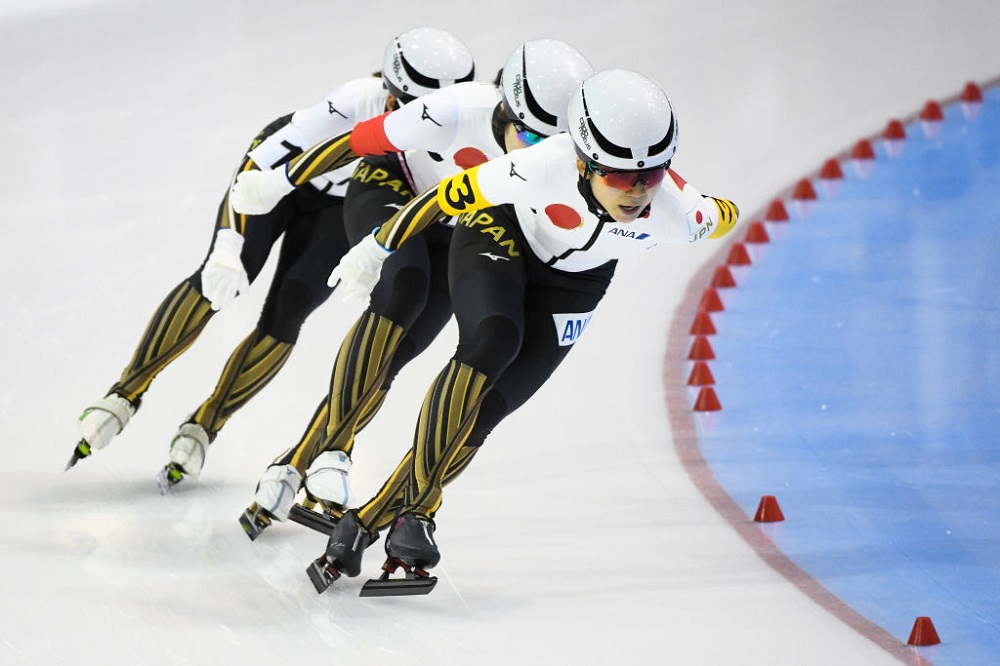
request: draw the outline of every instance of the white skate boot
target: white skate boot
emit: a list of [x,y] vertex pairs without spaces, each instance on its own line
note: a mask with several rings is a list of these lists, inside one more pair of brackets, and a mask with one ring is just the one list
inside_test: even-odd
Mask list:
[[296,496],[302,485],[302,476],[293,465],[271,465],[265,471],[258,483],[253,504],[244,511],[239,520],[250,539],[255,540],[265,528],[269,526],[272,519],[283,521],[287,520]]
[[157,478],[161,493],[164,493],[183,479],[185,475],[199,477],[204,464],[205,457],[209,444],[208,434],[200,424],[185,422],[180,426],[171,443],[169,454],[170,461],[161,471]]
[[135,407],[126,399],[116,394],[110,394],[86,408],[78,421],[78,429],[82,437],[66,467],[67,471],[81,459],[88,456],[96,449],[103,449],[110,443],[111,439],[122,431],[136,411]]
[[307,492],[325,505],[335,505],[339,508],[346,509],[350,507],[353,497],[350,485],[349,474],[352,464],[350,457],[344,451],[326,451],[317,456],[306,472],[305,483]]

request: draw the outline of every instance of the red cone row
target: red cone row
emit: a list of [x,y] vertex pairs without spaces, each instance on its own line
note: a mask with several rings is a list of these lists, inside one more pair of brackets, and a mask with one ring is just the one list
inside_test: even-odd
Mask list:
[[[750,222],[742,242],[736,242],[730,248],[725,264],[716,268],[709,287],[703,292],[690,332],[694,337],[688,356],[693,365],[687,381],[689,387],[697,388],[698,392],[693,409],[698,412],[712,412],[722,410],[721,404],[714,388],[716,382],[708,362],[717,358],[708,339],[717,332],[709,313],[721,312],[726,308],[717,290],[737,287],[731,267],[751,266],[751,258],[746,246],[771,242],[766,223],[779,224],[790,220],[784,203],[776,198],[769,205],[762,219]],[[866,177],[870,172],[876,156],[871,139],[862,139],[855,144],[847,155],[859,176]],[[916,618],[907,643],[913,646],[927,646],[942,643],[930,617],[921,616]],[[828,196],[835,194],[844,174],[839,159],[828,159],[818,172],[817,182]],[[918,115],[925,137],[935,138],[944,120],[943,110],[937,101],[932,100],[927,102]],[[899,156],[906,137],[906,129],[899,119],[891,119],[880,136],[890,157]],[[784,515],[774,495],[763,495],[753,520],[759,523],[784,522]],[[959,98],[966,118],[974,118],[983,102],[982,91],[976,83],[968,82]],[[802,178],[793,188],[790,197],[800,210],[818,198],[812,180]]]

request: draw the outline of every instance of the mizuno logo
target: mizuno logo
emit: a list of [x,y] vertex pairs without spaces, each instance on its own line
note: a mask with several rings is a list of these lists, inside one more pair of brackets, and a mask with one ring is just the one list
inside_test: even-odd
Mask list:
[[398,210],[402,209],[404,205],[402,204],[392,203],[388,203],[384,205],[384,207],[393,208],[397,210]]
[[333,104],[328,102],[328,114],[336,114],[346,119],[347,116],[334,107]]
[[436,121],[429,115],[428,110],[426,104],[423,104],[423,110],[421,118],[423,120],[429,120],[436,125],[437,125],[441,128],[441,124]]
[[512,162],[509,174],[510,177],[516,177],[526,182],[526,178],[525,178],[518,173],[517,173],[515,169],[515,166]]
[[493,254],[489,252],[480,253],[480,256],[484,256],[490,259],[495,262],[500,260],[509,261],[509,257],[506,257]]

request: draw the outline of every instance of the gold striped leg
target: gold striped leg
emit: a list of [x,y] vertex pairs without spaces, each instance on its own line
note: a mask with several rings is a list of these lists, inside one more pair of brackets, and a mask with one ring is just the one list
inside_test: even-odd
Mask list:
[[254,329],[231,354],[213,394],[196,410],[192,420],[203,426],[212,440],[233,414],[261,391],[277,374],[289,358],[294,345],[289,343],[281,342],[269,335],[262,335],[258,329]]
[[170,292],[153,315],[135,351],[132,359],[123,372],[119,380],[109,391],[121,395],[134,404],[148,389],[156,375],[191,346],[214,314],[209,302],[186,280]]
[[[489,390],[486,376],[469,366],[453,360],[438,376],[428,392],[422,407],[415,435],[413,462],[404,497],[405,509],[427,517],[433,517],[441,503],[444,480],[450,468],[454,470],[452,480],[468,463],[472,456],[464,456],[456,460],[474,424],[482,399]],[[453,460],[458,467],[452,468]]]
[[407,481],[411,473],[413,454],[410,449],[396,468],[374,497],[358,510],[358,521],[370,531],[380,531],[391,525],[402,503]]
[[[403,459],[376,495],[359,509],[358,520],[371,531],[381,531],[389,527],[402,506],[407,482],[412,472],[413,453],[411,448],[406,454]],[[443,478],[443,485],[447,485],[460,475],[481,447],[465,445],[461,447],[449,464]]]
[[[324,397],[299,441],[293,448],[286,451],[271,464],[290,464],[296,467],[300,473],[304,475],[308,467],[318,454],[331,448],[326,446],[326,435],[329,413],[329,400]],[[384,402],[387,391],[379,388],[358,418],[354,433],[360,432],[373,418]],[[350,455],[352,445],[346,452]]]
[[354,434],[370,421],[382,403],[385,393],[381,388],[389,369],[391,359],[405,331],[402,327],[379,315],[366,310],[352,328],[338,352],[331,381],[329,396],[329,416],[323,446],[315,452],[326,450],[340,450],[350,454],[353,448]]

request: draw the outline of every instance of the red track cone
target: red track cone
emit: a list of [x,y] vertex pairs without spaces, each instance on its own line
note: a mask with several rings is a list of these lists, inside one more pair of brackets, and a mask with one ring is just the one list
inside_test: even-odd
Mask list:
[[968,82],[961,95],[963,115],[968,119],[972,119],[977,117],[983,104],[983,99],[980,87],[975,82]]
[[874,167],[875,155],[873,148],[870,141],[866,139],[862,139],[853,148],[850,155],[855,171],[859,177],[864,178],[869,176]]
[[921,126],[925,136],[930,139],[936,139],[940,134],[941,128],[944,118],[943,112],[940,105],[937,101],[932,100],[927,102],[919,115]]
[[765,220],[772,222],[785,222],[789,220],[789,216],[785,207],[781,200],[774,200],[770,203],[765,215]]
[[688,360],[710,360],[715,359],[715,354],[707,338],[703,336],[697,336],[693,343],[688,356]]
[[690,334],[695,335],[713,335],[717,332],[711,318],[707,312],[698,312],[695,317],[694,321],[690,330]]
[[930,618],[925,616],[917,617],[908,640],[908,645],[921,646],[934,645],[942,643]]
[[724,310],[724,306],[720,297],[715,288],[709,287],[704,291],[698,307],[698,311],[711,312],[716,312]]
[[898,158],[902,153],[905,145],[906,133],[903,125],[901,121],[897,119],[891,119],[888,123],[886,128],[883,133],[882,138],[884,139],[886,150],[890,158]]
[[791,199],[799,217],[808,217],[813,209],[814,204],[818,197],[812,182],[808,179],[800,179],[793,188]]
[[721,405],[715,393],[714,389],[710,386],[706,386],[700,389],[700,390],[693,409],[699,412],[705,412],[718,411],[722,409]]
[[727,264],[735,266],[747,266],[751,264],[751,260],[748,252],[745,246],[741,243],[735,243],[731,248],[727,260]]
[[818,181],[821,189],[828,198],[834,198],[839,192],[840,186],[844,176],[839,161],[835,159],[829,159],[823,165],[818,174]]
[[779,522],[785,519],[776,499],[774,495],[766,495],[761,498],[754,520],[756,522]]
[[810,180],[808,179],[802,179],[798,181],[793,190],[792,198],[798,200],[813,200],[817,199],[817,194]]
[[836,159],[829,159],[824,164],[819,173],[820,179],[827,180],[838,180],[843,179],[844,175],[839,163]]
[[690,374],[687,382],[689,386],[707,386],[716,384],[714,378],[707,362],[703,361],[696,361]]
[[717,288],[728,288],[735,287],[736,283],[731,271],[727,265],[723,265],[716,268],[711,282],[711,286]]
[[977,103],[982,103],[983,99],[981,89],[975,82],[968,82],[964,88],[961,96],[962,102]]
[[943,120],[943,113],[940,105],[937,101],[931,100],[926,103],[919,116],[922,120],[929,121],[938,121]]
[[744,241],[746,243],[768,243],[770,238],[763,223],[759,221],[754,221],[748,226]]
[[851,158],[857,160],[868,160],[875,159],[874,151],[870,141],[866,139],[861,139],[854,147],[851,152]]

